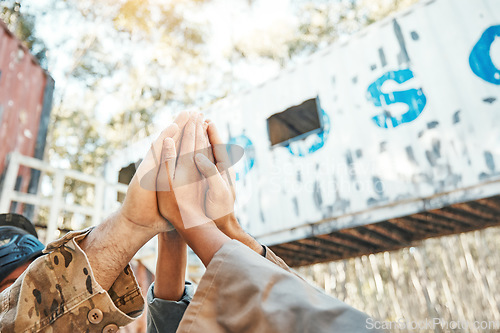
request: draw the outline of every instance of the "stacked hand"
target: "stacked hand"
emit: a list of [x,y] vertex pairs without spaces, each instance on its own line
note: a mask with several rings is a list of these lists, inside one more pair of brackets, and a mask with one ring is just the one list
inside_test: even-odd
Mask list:
[[[208,161],[208,140],[204,126],[202,116],[198,114],[192,114],[184,127],[178,158],[174,139],[168,138],[163,141],[163,149],[161,158],[162,163],[158,173],[157,181],[158,197],[158,206],[160,214],[173,224],[177,230],[182,230],[201,225],[210,222],[210,219],[206,216],[204,207],[206,193],[208,189],[207,182],[200,173],[197,168],[195,161],[195,152],[200,152]],[[163,192],[162,189],[168,189]],[[197,161],[199,157],[197,154]]]
[[128,189],[124,204],[120,212],[123,217],[132,224],[142,228],[154,235],[159,232],[168,230],[168,225],[160,214],[157,206],[156,189],[156,176],[160,167],[160,158],[162,153],[163,143],[165,139],[172,140],[177,146],[181,139],[183,129],[189,119],[188,113],[184,112],[177,117],[175,121],[162,132],[158,138],[152,145],[146,156],[138,168],[136,173],[132,179]]
[[87,255],[96,279],[103,288],[107,289],[139,249],[154,236],[160,233],[157,279],[163,283],[155,283],[155,287],[177,285],[176,290],[166,290],[175,299],[182,291],[186,261],[186,242],[206,266],[223,244],[231,239],[237,239],[257,252],[262,253],[261,245],[242,230],[233,214],[234,202],[234,175],[231,169],[228,154],[214,124],[210,122],[204,122],[201,115],[183,112],[160,135],[154,142],[130,183],[124,204],[118,213],[111,216],[103,223],[96,227],[80,244]]
[[234,205],[234,176],[230,168],[230,162],[228,154],[213,123],[203,121],[202,116],[194,114],[190,117],[184,128],[178,157],[174,139],[168,138],[164,140],[162,156],[162,165],[159,170],[157,181],[159,212],[178,229],[186,229],[214,221],[219,221],[224,217],[233,213]]

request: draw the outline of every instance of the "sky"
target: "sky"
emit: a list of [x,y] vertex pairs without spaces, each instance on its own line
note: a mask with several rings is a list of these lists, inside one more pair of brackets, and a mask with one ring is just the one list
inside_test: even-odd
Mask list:
[[[255,31],[262,31],[278,24],[291,29],[294,22],[290,0],[275,0],[271,1],[261,0],[255,0],[251,8],[245,0],[236,1],[232,0],[213,0],[202,14],[206,18],[210,18],[209,23],[211,27],[211,35],[209,46],[213,56],[219,57],[222,62],[226,51],[234,42],[249,36]],[[37,15],[37,33],[44,41],[50,50],[49,56],[49,71],[57,82],[64,81],[65,74],[71,66],[71,50],[75,48],[77,40],[67,43],[64,48],[59,47],[63,40],[68,40],[67,36],[83,34],[89,27],[78,22],[78,17],[59,7],[55,13],[46,10],[53,0],[25,0],[22,5],[34,13],[41,13],[47,11],[47,15]],[[258,84],[267,79],[266,75],[267,69],[255,72],[256,68],[249,69],[243,68],[237,69],[238,75],[254,84]],[[93,29],[100,29],[101,27],[97,25]]]
[[[237,42],[261,43],[263,47],[273,42],[273,36],[263,32],[270,30],[282,35],[291,34],[296,19],[292,13],[292,5],[290,0],[255,0],[250,7],[248,0],[212,0],[203,12],[191,14],[196,19],[197,14],[200,21],[208,21],[210,28],[208,46],[214,63],[222,69],[229,67],[235,82],[244,82],[248,85],[255,86],[270,79],[279,73],[280,69],[278,64],[270,60],[264,60],[229,63],[227,55],[233,44]],[[80,99],[85,99],[81,87],[67,85],[67,73],[71,70],[73,65],[74,51],[78,46],[79,39],[71,36],[83,35],[87,29],[103,29],[99,24],[90,27],[75,15],[64,8],[63,4],[59,5],[55,2],[56,8],[52,8],[54,0],[23,0],[23,8],[36,15],[36,33],[44,41],[48,48],[48,70],[56,82],[55,98],[57,99],[63,91],[68,95],[80,95]],[[108,121],[115,112],[119,111],[125,107],[124,101],[111,94],[103,95],[95,117],[104,123]],[[136,52],[142,51],[137,48]]]

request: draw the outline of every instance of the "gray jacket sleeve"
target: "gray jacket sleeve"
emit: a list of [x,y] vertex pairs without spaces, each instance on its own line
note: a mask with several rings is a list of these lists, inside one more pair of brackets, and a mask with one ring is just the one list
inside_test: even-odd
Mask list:
[[154,283],[149,287],[147,294],[147,303],[148,307],[147,316],[147,333],[173,333],[177,331],[177,329],[187,307],[190,303],[194,294],[194,286],[186,280],[184,293],[182,297],[179,301],[171,301],[155,298],[154,293]]

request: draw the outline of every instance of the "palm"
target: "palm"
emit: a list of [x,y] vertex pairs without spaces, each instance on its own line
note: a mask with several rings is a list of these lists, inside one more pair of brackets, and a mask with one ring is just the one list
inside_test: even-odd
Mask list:
[[167,137],[175,141],[179,141],[181,136],[181,130],[185,125],[189,117],[187,113],[183,112],[176,119],[173,124],[166,128],[152,144],[151,148],[137,170],[129,186],[125,200],[121,210],[123,216],[135,224],[153,229],[157,232],[163,231],[168,229],[168,225],[160,215],[157,203],[156,192],[156,176],[158,173],[160,165],[160,159],[163,142]]

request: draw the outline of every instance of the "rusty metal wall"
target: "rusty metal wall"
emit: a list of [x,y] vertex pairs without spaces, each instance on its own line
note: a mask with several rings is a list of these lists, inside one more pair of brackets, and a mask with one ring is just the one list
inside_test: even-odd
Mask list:
[[[246,150],[245,160],[238,163],[237,215],[245,228],[262,242],[272,245],[329,233],[454,204],[500,194],[500,0],[424,0],[410,9],[372,25],[348,39],[339,41],[265,83],[238,96],[222,100],[204,112],[215,121],[230,143],[242,145]],[[316,96],[320,99],[324,127],[322,131],[285,146],[271,147],[267,131],[266,118]],[[108,175],[116,177],[120,168],[138,160],[147,151],[151,138],[117,155],[110,164]]]
[[[7,155],[11,152],[16,151],[24,155],[43,159],[46,137],[49,123],[54,83],[52,79],[39,65],[35,59],[14,35],[8,29],[4,23],[0,21],[0,176],[4,173]],[[24,192],[29,191],[35,194],[38,184],[38,174],[32,174],[28,168],[21,168],[16,188]]]

